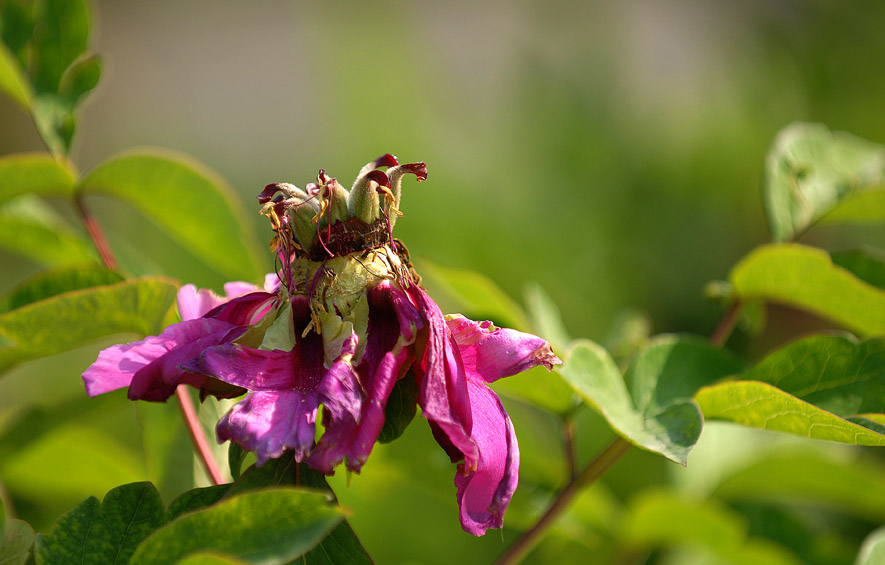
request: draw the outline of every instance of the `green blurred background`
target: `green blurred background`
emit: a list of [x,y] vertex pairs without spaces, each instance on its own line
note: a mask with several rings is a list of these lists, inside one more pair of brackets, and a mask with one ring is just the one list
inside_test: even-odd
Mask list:
[[[885,143],[885,76],[880,72],[885,55],[885,3],[781,0],[727,3],[691,1],[573,2],[355,2],[111,1],[94,1],[93,48],[107,60],[102,82],[81,111],[73,158],[82,171],[132,146],[156,145],[190,153],[227,177],[249,209],[257,211],[254,196],[269,182],[287,181],[304,186],[321,166],[348,186],[362,164],[388,151],[407,161],[426,160],[430,177],[419,185],[407,179],[397,233],[417,259],[482,272],[519,300],[526,281],[537,281],[554,297],[572,334],[603,341],[618,314],[634,306],[649,312],[655,331],[709,333],[722,312],[701,296],[706,281],[725,278],[732,263],[768,237],[759,193],[764,156],[776,131],[793,120],[815,121]],[[353,523],[381,562],[486,562],[504,547],[497,532],[475,541],[458,532],[451,467],[421,422],[416,421],[402,441],[378,449],[364,472],[341,497],[358,511]],[[177,427],[174,412],[139,416],[120,396],[85,422],[30,450],[4,477],[21,513],[45,530],[53,514],[92,494],[152,472],[137,448],[140,425],[154,416]],[[167,274],[183,281],[220,288],[222,276],[178,247],[148,221],[117,202],[96,199],[91,202],[123,261],[136,273]],[[0,424],[20,406],[48,405],[83,393],[78,376],[98,352],[97,346],[19,367],[0,383]],[[509,403],[524,450],[523,486],[513,506],[532,507],[563,480],[555,421],[513,401]],[[626,500],[646,485],[686,482],[668,476],[682,471],[656,457],[635,451],[611,473],[605,495]],[[0,100],[0,154],[43,149],[29,119],[9,101]],[[885,231],[880,228],[815,230],[806,241],[831,247],[885,242]],[[41,266],[1,251],[0,289],[6,289]],[[77,480],[45,462],[81,460],[83,444],[108,459],[106,466],[66,468]],[[604,424],[587,414],[592,437],[581,437],[584,460],[611,437]],[[743,431],[746,446],[768,444],[773,436]],[[256,213],[250,227],[266,242],[272,233]],[[436,541],[417,538],[415,521],[422,521]],[[881,514],[873,512],[855,530],[860,537]],[[389,504],[392,514],[378,521],[379,500]],[[834,449],[835,457],[856,457],[857,450]],[[426,500],[427,515],[411,517],[420,503]],[[702,441],[710,442],[720,428],[712,425]],[[833,541],[854,549],[859,538]],[[396,548],[380,545],[385,533]],[[833,451],[814,442],[816,453]]]

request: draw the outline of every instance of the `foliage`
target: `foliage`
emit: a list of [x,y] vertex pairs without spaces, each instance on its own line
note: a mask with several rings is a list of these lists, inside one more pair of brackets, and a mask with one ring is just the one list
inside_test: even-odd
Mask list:
[[[885,216],[885,146],[815,124],[794,123],[777,135],[766,160],[762,194],[773,240],[750,250],[712,290],[721,302],[724,320],[711,339],[683,333],[651,336],[647,317],[633,312],[616,324],[606,345],[569,336],[559,309],[565,306],[534,283],[526,287],[525,310],[485,275],[423,261],[417,264],[427,286],[467,314],[547,337],[567,363],[553,377],[534,371],[494,385],[510,404],[523,447],[523,480],[503,534],[506,542],[539,560],[575,553],[583,563],[588,552],[619,562],[639,562],[650,554],[720,563],[828,563],[856,557],[858,563],[876,563],[884,553],[885,487],[881,454],[860,446],[885,446],[885,258],[878,248],[831,250],[796,241],[819,225],[881,224]],[[379,447],[353,489],[339,488],[340,476],[330,479],[343,503],[340,507],[325,478],[286,457],[242,470],[251,457],[236,445],[227,452],[229,483],[206,487],[190,456],[180,456],[186,432],[166,406],[114,413],[123,399],[72,396],[49,406],[27,404],[0,424],[0,475],[15,505],[0,512],[0,562],[241,563],[369,563],[373,561],[357,534],[399,536],[398,528],[366,513],[396,501],[392,489],[423,499],[424,514],[397,518],[426,522],[435,539],[398,539],[400,546],[455,552],[437,509],[453,520],[451,493],[440,496],[405,464],[427,450],[413,430],[415,389],[395,387]],[[262,275],[255,237],[248,231],[245,210],[223,178],[189,156],[163,150],[139,149],[115,155],[81,174],[68,157],[76,131],[78,106],[100,81],[102,58],[89,52],[90,8],[81,0],[7,1],[0,4],[0,91],[29,114],[48,151],[0,157],[0,247],[47,268],[0,295],[0,369],[5,373],[47,357],[97,351],[96,340],[120,341],[120,334],[153,335],[175,319],[171,307],[178,282],[162,276],[131,276],[150,269],[124,242],[103,250],[89,206],[97,198],[113,198],[154,222],[159,230],[208,269],[229,279],[259,280]],[[661,470],[658,455],[692,469],[698,450],[702,492],[642,484],[620,501],[609,482],[582,483],[574,430],[638,447],[620,464]],[[785,307],[821,319],[822,332],[789,335],[759,360],[728,340],[734,329],[747,341],[764,328],[766,308]],[[537,545],[519,545],[547,508],[572,487],[579,492]],[[145,454],[109,436],[106,429],[139,418]],[[844,533],[848,547],[816,542],[823,523],[802,513],[808,504]],[[36,508],[48,498],[65,507],[85,489],[93,494],[63,514],[50,529],[51,515]],[[751,452],[758,429],[778,432],[783,451]],[[95,476],[150,479],[111,488],[99,502]],[[72,451],[101,473],[59,469],[59,461]],[[476,541],[469,553],[478,563],[500,552],[501,548]],[[716,420],[741,425],[740,439],[728,444],[729,429]],[[706,456],[719,438],[727,455]],[[18,510],[37,526],[14,517]],[[347,521],[343,505],[356,509]]]

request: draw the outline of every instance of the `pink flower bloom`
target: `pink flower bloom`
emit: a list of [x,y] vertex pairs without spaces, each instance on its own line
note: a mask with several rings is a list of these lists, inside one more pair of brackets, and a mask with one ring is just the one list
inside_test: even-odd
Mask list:
[[[447,318],[422,288],[402,244],[391,237],[398,211],[403,175],[427,178],[424,163],[400,165],[394,157],[386,154],[363,168],[349,192],[321,170],[315,182],[302,189],[283,183],[269,185],[258,197],[276,233],[273,243],[283,267],[268,279],[263,291],[244,283],[230,283],[223,298],[189,285],[179,291],[179,310],[184,321],[166,328],[162,335],[105,350],[82,377],[91,396],[129,385],[129,398],[164,401],[182,382],[219,397],[246,395],[217,424],[218,441],[230,440],[256,453],[259,465],[290,450],[296,460],[328,475],[342,462],[358,473],[384,428],[388,398],[399,379],[413,379],[418,389],[417,401],[438,442],[458,466],[455,482],[463,529],[474,535],[483,535],[488,528],[499,528],[518,481],[519,449],[511,421],[499,399],[487,384],[541,364],[549,369],[560,363],[547,342],[535,336],[456,316]],[[322,406],[322,435],[315,441],[318,407]]]

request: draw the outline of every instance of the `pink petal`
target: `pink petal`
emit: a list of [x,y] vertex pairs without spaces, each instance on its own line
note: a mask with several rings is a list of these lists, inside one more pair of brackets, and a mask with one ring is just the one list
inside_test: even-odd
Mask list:
[[489,322],[476,322],[460,316],[447,318],[447,325],[457,345],[467,375],[490,383],[500,378],[514,375],[543,364],[548,370],[562,362],[553,352],[548,342],[534,335],[505,328],[496,328]]
[[180,316],[183,321],[195,319],[201,317],[211,310],[227,301],[228,300],[219,296],[209,289],[198,289],[194,284],[187,284],[180,288],[177,295],[177,305]]
[[471,469],[477,464],[477,449],[470,437],[472,422],[471,408],[465,372],[456,343],[447,327],[440,309],[427,294],[416,285],[411,285],[407,291],[427,321],[429,330],[423,358],[418,367],[423,376],[419,380],[419,393],[418,402],[422,409],[422,415],[447,437],[450,446],[447,450],[451,456],[454,450],[461,453]]
[[483,536],[488,528],[502,528],[504,515],[518,483],[519,451],[516,435],[509,417],[496,394],[481,382],[468,377],[468,384],[473,412],[473,432],[471,436],[479,451],[479,459],[475,470],[471,472],[464,463],[460,464],[455,479],[462,529],[475,536]]
[[[169,374],[160,379],[160,383],[173,382],[183,373],[176,368],[177,364],[170,367],[161,366],[163,360],[172,352],[176,352],[176,357],[196,357],[206,347],[237,338],[244,330],[223,321],[206,319],[197,319],[174,324],[166,328],[161,335],[149,337],[141,341],[114,346],[100,352],[96,361],[82,374],[87,393],[93,396],[131,385],[136,374],[150,366],[160,371],[169,371]],[[146,394],[150,391],[145,389],[141,393]]]

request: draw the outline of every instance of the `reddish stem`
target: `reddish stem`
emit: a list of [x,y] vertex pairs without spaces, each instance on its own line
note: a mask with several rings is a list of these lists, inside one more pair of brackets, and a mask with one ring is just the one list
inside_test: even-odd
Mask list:
[[726,343],[738,321],[743,304],[741,301],[735,301],[728,309],[711,335],[710,340],[715,346],[722,347]]
[[82,196],[78,195],[75,199],[76,204],[84,224],[105,266],[109,269],[114,270],[118,270],[118,264],[102,231],[98,223],[85,206]]
[[179,385],[176,389],[176,396],[179,402],[182,414],[195,447],[208,474],[216,485],[224,484],[226,481],[217,463],[214,458],[210,447],[200,422],[188,391],[186,385]]

